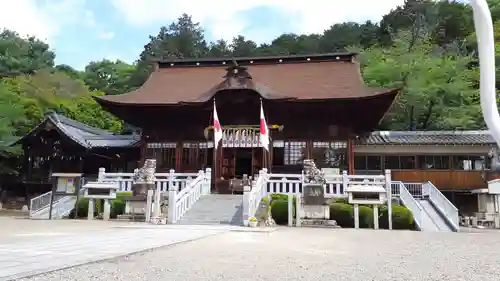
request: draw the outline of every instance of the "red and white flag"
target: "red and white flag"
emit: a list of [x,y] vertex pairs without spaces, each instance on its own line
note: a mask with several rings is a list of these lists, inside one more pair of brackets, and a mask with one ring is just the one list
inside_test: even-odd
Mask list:
[[260,117],[260,143],[262,147],[269,151],[269,133],[263,110],[262,102],[261,100]]
[[214,101],[213,123],[214,135],[214,146],[217,150],[219,142],[222,140],[223,133],[222,135],[222,129],[219,120],[216,108],[215,99]]

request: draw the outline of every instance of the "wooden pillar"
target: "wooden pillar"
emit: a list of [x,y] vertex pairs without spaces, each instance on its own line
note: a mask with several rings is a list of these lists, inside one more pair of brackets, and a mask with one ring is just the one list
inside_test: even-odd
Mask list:
[[354,147],[354,143],[352,139],[350,137],[347,142],[348,166],[348,174],[353,175],[355,172],[355,167]]
[[182,163],[183,143],[182,141],[178,141],[176,145],[175,156],[175,168],[174,168],[176,172],[182,172]]
[[139,160],[138,167],[142,167],[145,161],[147,150],[147,143],[145,138],[143,137],[145,136],[141,136],[140,145],[140,156]]
[[312,153],[314,148],[313,146],[313,142],[312,140],[308,140],[307,142],[306,140],[306,147],[305,156],[304,154],[306,160],[307,159],[311,159],[312,155],[313,157],[313,153]]

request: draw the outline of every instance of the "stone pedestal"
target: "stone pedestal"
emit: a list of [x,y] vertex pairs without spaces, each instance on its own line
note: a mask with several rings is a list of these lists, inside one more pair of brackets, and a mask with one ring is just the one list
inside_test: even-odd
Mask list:
[[145,195],[138,195],[134,196],[124,197],[123,199],[125,203],[125,212],[123,215],[119,215],[118,219],[122,220],[143,221],[145,221],[146,206],[147,196]]
[[330,211],[329,206],[326,199],[324,195],[324,188],[322,184],[307,184],[303,186],[303,203],[299,210],[300,224],[301,226],[316,227],[332,227],[334,228],[338,226],[335,221],[330,219]]
[[306,219],[318,219],[329,220],[330,216],[329,206],[327,205],[304,205],[302,209],[302,217]]

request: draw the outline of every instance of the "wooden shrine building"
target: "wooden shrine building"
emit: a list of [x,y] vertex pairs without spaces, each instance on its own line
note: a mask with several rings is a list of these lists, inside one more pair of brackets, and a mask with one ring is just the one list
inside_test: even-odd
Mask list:
[[[84,174],[88,177],[96,176],[99,168],[104,167],[109,171],[125,171],[136,168],[140,150],[138,146],[140,139],[140,134],[124,135],[115,135],[110,132],[89,126],[50,111],[39,125],[26,135],[15,142],[13,145],[21,145],[24,152],[24,159],[18,182],[3,185],[12,187],[10,189],[28,197],[33,194],[48,192],[51,188],[50,175],[57,172],[80,173]],[[15,185],[22,185],[24,188],[16,188]]]
[[[214,167],[215,179],[227,179],[240,177],[244,174],[253,175],[260,169],[266,167],[273,172],[300,172],[302,159],[312,157],[319,166],[340,168],[354,172],[353,141],[373,130],[391,106],[398,93],[395,89],[376,89],[365,86],[354,53],[337,53],[333,54],[244,58],[195,59],[166,61],[156,61],[155,68],[143,86],[130,93],[95,98],[106,110],[127,122],[142,129],[141,148],[141,158],[156,157],[158,170],[174,169],[183,172],[192,172],[207,167]],[[260,100],[262,101],[272,141],[269,155],[259,145]],[[212,121],[214,98],[216,103],[220,123],[223,128],[223,139],[221,147],[214,152]]]

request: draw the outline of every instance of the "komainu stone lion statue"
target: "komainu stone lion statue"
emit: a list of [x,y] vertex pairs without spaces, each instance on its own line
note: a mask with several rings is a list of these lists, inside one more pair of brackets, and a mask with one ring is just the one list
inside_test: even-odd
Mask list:
[[322,185],[327,183],[326,182],[323,172],[317,168],[313,160],[311,159],[305,159],[303,162],[304,179],[304,183],[313,184],[318,184]]
[[155,159],[146,159],[144,165],[139,169],[135,169],[133,179],[134,183],[154,183],[155,179],[156,161]]

